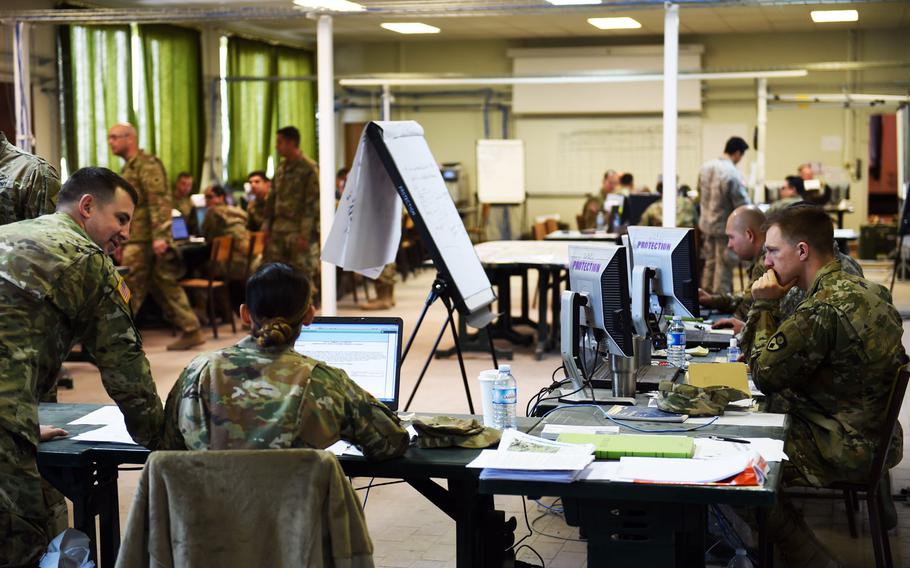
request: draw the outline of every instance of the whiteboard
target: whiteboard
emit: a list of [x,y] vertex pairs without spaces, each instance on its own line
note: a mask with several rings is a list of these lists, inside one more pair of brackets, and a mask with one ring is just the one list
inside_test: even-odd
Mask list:
[[525,163],[524,144],[522,140],[493,140],[487,139],[477,141],[476,153],[478,201],[482,203],[499,204],[519,204],[524,203],[526,197],[525,182]]
[[490,282],[478,258],[465,227],[442,177],[438,164],[431,152],[423,135],[423,129],[415,121],[386,121],[370,123],[367,133],[391,177],[406,208],[416,225],[438,271],[455,290],[449,290],[459,310],[466,315],[478,312],[496,299]]
[[[580,195],[599,192],[603,175],[607,169],[634,173],[636,187],[647,186],[653,191],[662,170],[663,138],[662,118],[658,117],[618,118],[599,117],[593,118],[538,118],[524,117],[516,121],[516,137],[525,141],[527,190],[528,195],[547,194]],[[678,125],[677,168],[680,184],[687,184],[694,188],[702,158],[702,136],[701,119],[697,117],[680,117]]]

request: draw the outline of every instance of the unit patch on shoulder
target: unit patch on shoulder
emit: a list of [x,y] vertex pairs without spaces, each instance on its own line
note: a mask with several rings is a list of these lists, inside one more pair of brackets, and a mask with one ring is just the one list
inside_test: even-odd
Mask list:
[[768,344],[767,351],[777,351],[786,347],[787,343],[786,337],[782,333],[777,333],[770,339]]
[[124,279],[118,275],[117,284],[117,289],[122,298],[127,305],[129,305],[131,297],[131,292],[126,283]]

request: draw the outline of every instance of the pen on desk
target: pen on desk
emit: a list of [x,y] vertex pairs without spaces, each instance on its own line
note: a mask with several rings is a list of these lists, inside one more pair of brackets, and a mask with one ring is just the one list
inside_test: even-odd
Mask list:
[[748,440],[721,436],[712,435],[708,437],[714,440],[730,442],[735,443],[747,444],[752,443]]

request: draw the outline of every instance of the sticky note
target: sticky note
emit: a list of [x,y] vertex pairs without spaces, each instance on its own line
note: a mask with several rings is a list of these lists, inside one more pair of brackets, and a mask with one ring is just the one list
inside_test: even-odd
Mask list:
[[748,384],[747,367],[746,363],[691,363],[688,368],[687,383],[696,387],[719,386],[728,386],[746,393],[750,392]]

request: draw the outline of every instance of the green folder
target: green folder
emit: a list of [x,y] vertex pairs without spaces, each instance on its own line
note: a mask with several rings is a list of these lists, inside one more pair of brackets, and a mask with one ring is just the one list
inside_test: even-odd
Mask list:
[[594,444],[596,459],[618,459],[623,456],[679,458],[691,458],[694,451],[694,442],[692,438],[686,436],[666,435],[652,435],[618,434],[614,435],[565,433],[558,436],[557,442],[577,444]]

